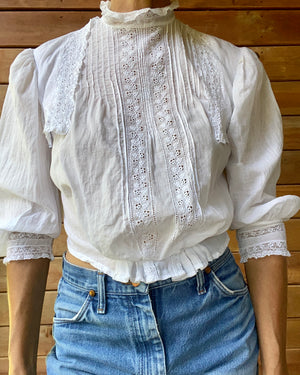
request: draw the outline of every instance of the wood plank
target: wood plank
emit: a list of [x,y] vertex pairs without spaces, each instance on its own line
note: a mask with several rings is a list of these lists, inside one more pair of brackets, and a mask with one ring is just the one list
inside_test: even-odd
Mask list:
[[[300,10],[274,10],[240,11],[230,10],[225,13],[221,11],[176,11],[176,17],[190,26],[202,32],[214,35],[238,45],[258,46],[262,45],[267,46],[274,45],[278,46],[287,45],[300,45],[300,39],[299,27],[300,21]],[[36,46],[46,41],[82,27],[92,18],[101,15],[100,11],[95,12],[91,11],[80,12],[76,11],[54,11],[50,12],[42,11],[31,12],[11,11],[2,11],[0,15],[0,47],[31,47]]]
[[[288,317],[293,318],[297,317],[300,318],[300,285],[288,285]],[[42,313],[41,324],[52,324],[52,322],[54,311],[54,305],[57,293],[56,291],[47,291],[45,294],[44,304]],[[7,293],[0,293],[0,326],[7,326],[9,323],[9,315],[7,299]],[[299,343],[300,346],[300,340]]]
[[[53,311],[54,304],[57,292],[55,291],[49,291],[45,293],[44,303],[42,313],[41,324],[52,324],[52,320],[54,312]],[[8,326],[9,322],[9,315],[7,298],[7,294],[5,293],[0,293],[0,326]]]
[[184,11],[176,13],[177,17],[184,23],[202,32],[214,35],[218,37],[229,41],[237,45],[256,46],[265,45],[263,46],[277,45],[299,45],[300,35],[299,30],[300,18],[300,13],[297,9],[292,11],[284,10],[277,11],[275,10],[265,11],[226,11],[226,13],[219,11],[203,11],[195,13],[194,11]]
[[[298,318],[287,319],[287,349],[300,349],[300,319]],[[54,343],[52,336],[52,325],[42,325],[40,329],[40,344],[38,350],[38,354],[45,356],[49,351]],[[0,357],[7,357],[8,341],[8,327],[0,327]]]
[[300,153],[299,149],[294,151],[283,151],[281,165],[281,173],[280,177],[278,181],[278,184],[300,184]]
[[15,58],[23,49],[16,48],[16,49],[1,48],[0,51],[0,83],[8,84],[9,68],[11,64]]
[[[47,375],[46,372],[46,356],[38,356],[37,359],[37,375]],[[7,357],[3,357],[1,358],[0,359],[0,375],[7,375],[9,370],[9,362]]]
[[284,150],[293,150],[300,149],[300,116],[284,116],[282,117],[283,121],[283,125],[284,143]]
[[[300,284],[300,252],[291,252],[292,257],[288,257],[288,281],[289,285]],[[57,289],[57,286],[62,273],[62,261],[61,257],[56,257],[54,261],[50,263],[50,268],[48,276],[47,286],[46,287],[47,291],[53,291]],[[7,292],[6,277],[6,267],[0,258],[0,292]],[[240,257],[238,251],[233,251],[234,256],[244,275],[245,275],[244,268],[243,264],[239,263]]]
[[[300,46],[282,46],[278,47],[251,47],[260,57],[260,58],[263,63],[269,77],[271,81],[277,81],[300,80]],[[0,48],[0,83],[7,84],[8,80],[9,68],[14,59],[23,49],[17,48]]]
[[272,88],[274,92],[275,96],[280,108],[282,115],[300,115],[300,81],[289,81],[287,82],[272,82]]
[[279,81],[300,80],[300,46],[273,46],[269,47],[251,47],[251,49],[257,53],[266,70],[267,73],[271,81]]
[[[213,2],[206,0],[180,0],[180,9],[250,9],[269,8],[273,9],[277,8],[282,9],[294,8],[295,9],[300,8],[299,1],[297,0],[283,1],[277,0],[217,0]],[[56,9],[69,9],[88,10],[86,9],[95,10],[99,9],[99,0],[13,0],[15,1],[7,0],[0,0],[0,10],[15,9],[24,9],[28,10],[37,9],[45,9],[49,10]],[[162,6],[160,1],[157,6]]]
[[[57,289],[57,285],[62,273],[62,259],[61,257],[57,257],[52,261],[50,262],[50,266],[49,271],[46,288],[48,291]],[[0,259],[0,292],[6,292],[7,290],[6,275],[6,271],[7,267],[3,264],[2,259],[1,257]]]
[[[52,335],[52,325],[42,325],[40,328],[39,340],[38,355],[43,355],[43,356],[47,355],[51,348],[54,344],[54,341]],[[7,327],[0,327],[0,357],[5,357],[7,356],[8,348],[8,344],[9,328]]]
[[[275,96],[278,102],[282,115],[300,115],[300,81],[290,81],[288,82],[273,82],[272,87],[274,91]],[[2,84],[0,87],[0,110],[1,112],[7,86]],[[297,124],[296,128],[292,131],[298,133],[299,124],[298,123],[298,119],[294,120],[290,120],[295,124]],[[298,144],[299,140],[295,141]]]

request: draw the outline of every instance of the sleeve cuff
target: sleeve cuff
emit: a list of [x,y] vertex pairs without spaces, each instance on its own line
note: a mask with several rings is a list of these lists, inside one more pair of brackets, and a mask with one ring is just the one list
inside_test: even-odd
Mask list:
[[285,227],[283,222],[278,222],[272,224],[254,228],[248,229],[241,228],[236,231],[237,239],[239,244],[240,258],[240,262],[243,263],[247,262],[249,258],[261,258],[267,256],[274,255],[291,256],[290,252],[287,250],[286,235]]
[[11,232],[9,235],[7,245],[7,254],[3,261],[4,265],[11,261],[35,259],[42,258],[47,258],[53,261],[54,257],[52,251],[53,238],[46,235],[30,233]]

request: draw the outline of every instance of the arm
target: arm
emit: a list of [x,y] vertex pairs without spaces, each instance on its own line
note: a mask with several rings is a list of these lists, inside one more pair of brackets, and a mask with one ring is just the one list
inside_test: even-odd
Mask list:
[[10,334],[9,349],[9,356],[10,366],[9,375],[36,375],[36,359],[39,335],[39,331],[42,308],[49,265],[49,259],[31,259],[33,260],[12,261],[7,266],[8,295],[9,301]]
[[245,264],[245,269],[255,314],[259,341],[263,375],[288,375],[286,363],[286,355],[285,351],[286,337],[287,296],[287,270],[286,257],[280,256],[272,255],[266,257],[257,259],[251,258]]

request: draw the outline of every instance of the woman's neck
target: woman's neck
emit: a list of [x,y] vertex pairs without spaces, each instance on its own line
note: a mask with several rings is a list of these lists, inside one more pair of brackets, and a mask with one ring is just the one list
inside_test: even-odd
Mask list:
[[110,10],[112,11],[119,12],[129,12],[145,8],[151,8],[162,7],[166,6],[170,4],[170,0],[111,0]]

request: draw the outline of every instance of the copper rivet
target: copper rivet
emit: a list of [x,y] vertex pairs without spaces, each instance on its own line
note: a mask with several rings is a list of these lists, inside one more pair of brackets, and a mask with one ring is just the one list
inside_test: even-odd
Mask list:
[[208,265],[205,269],[205,271],[208,275],[211,271],[211,269]]
[[95,296],[95,291],[94,290],[90,290],[89,293],[90,296],[93,297]]

